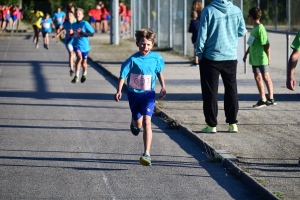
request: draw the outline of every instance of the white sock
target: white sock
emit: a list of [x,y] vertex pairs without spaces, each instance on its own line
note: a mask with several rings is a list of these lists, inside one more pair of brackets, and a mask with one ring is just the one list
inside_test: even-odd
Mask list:
[[86,70],[83,74],[83,76],[86,76],[87,75],[87,71]]
[[79,77],[80,71],[76,71],[76,76]]

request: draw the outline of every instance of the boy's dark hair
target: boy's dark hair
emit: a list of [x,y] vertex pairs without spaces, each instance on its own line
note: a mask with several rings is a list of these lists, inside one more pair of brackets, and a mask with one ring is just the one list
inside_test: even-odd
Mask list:
[[261,9],[257,7],[254,7],[250,9],[249,12],[249,16],[250,16],[255,20],[260,19],[262,15],[262,13]]
[[156,37],[156,33],[154,32],[150,29],[143,29],[139,30],[136,30],[135,35],[137,44],[142,38],[145,38],[153,43],[154,43],[154,41]]

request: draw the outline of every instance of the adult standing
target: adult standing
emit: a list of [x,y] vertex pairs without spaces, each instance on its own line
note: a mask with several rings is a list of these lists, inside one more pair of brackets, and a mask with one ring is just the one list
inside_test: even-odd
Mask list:
[[200,20],[200,24],[198,36],[196,44],[196,54],[199,59],[201,83],[203,102],[203,107],[206,124],[206,127],[202,129],[202,132],[209,133],[217,133],[218,97],[218,90],[219,76],[221,75],[225,88],[224,101],[224,106],[226,121],[229,125],[229,132],[238,132],[237,121],[238,106],[237,87],[236,77],[237,61],[237,51],[238,37],[243,37],[246,33],[246,29],[244,19],[241,11],[237,6],[233,5],[231,1],[227,0],[214,0],[213,2],[203,9]]
[[299,30],[296,36],[291,45],[291,47],[293,50],[292,54],[290,56],[288,64],[287,73],[286,87],[290,90],[294,91],[294,90],[296,86],[296,81],[294,77],[295,70],[297,65],[298,59],[300,55],[300,32]]

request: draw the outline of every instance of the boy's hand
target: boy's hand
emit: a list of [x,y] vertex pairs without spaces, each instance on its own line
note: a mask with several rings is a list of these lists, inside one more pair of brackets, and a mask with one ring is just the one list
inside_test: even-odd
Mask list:
[[122,96],[122,93],[119,92],[115,94],[114,99],[116,102],[119,102]]
[[71,35],[74,33],[73,29],[71,29],[67,32]]
[[159,94],[159,98],[162,99],[166,97],[166,89],[164,88],[162,88]]
[[246,62],[247,57],[246,53],[243,58],[243,62]]
[[292,78],[288,78],[286,82],[286,85],[287,89],[294,91],[294,90],[296,86],[296,79],[295,81],[294,77],[290,77]]

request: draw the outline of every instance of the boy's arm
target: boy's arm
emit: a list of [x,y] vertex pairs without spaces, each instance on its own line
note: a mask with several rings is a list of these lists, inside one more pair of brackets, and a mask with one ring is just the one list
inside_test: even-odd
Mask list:
[[245,53],[243,59],[244,62],[246,62],[247,56],[249,54],[249,50],[250,48],[249,46]]
[[61,29],[59,33],[54,36],[51,37],[53,38],[58,38],[61,34],[65,32],[66,34],[66,30],[64,28],[62,29]]
[[165,98],[166,94],[166,89],[164,79],[164,77],[162,73],[157,73],[157,76],[159,80],[161,86],[161,90],[159,96],[160,99]]
[[269,43],[264,45],[264,50],[267,55],[268,59],[268,65],[270,65],[270,44]]
[[287,74],[286,87],[290,90],[294,91],[296,85],[296,81],[294,77],[294,74],[295,70],[298,60],[298,59],[300,55],[300,51],[295,49],[294,49],[289,59],[287,70]]
[[117,93],[115,95],[114,100],[117,102],[119,102],[120,98],[121,100],[122,94],[122,88],[124,84],[125,80],[125,79],[120,77],[118,82]]

